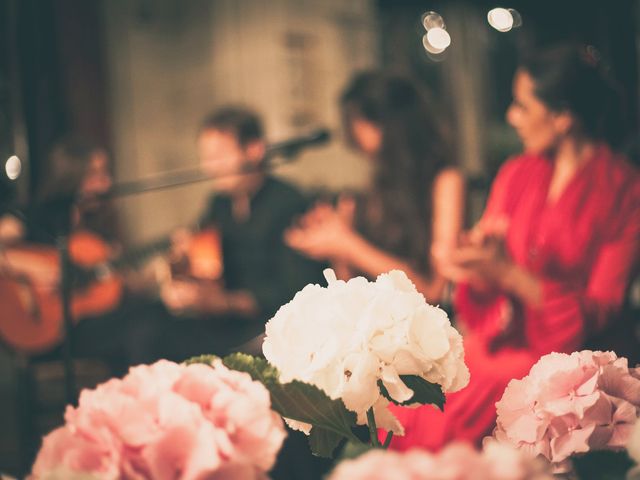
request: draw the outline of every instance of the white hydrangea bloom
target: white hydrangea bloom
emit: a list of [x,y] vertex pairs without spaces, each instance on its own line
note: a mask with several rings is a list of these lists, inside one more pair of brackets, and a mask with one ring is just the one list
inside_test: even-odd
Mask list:
[[[410,400],[414,392],[402,382],[400,375],[417,375],[433,383],[440,384],[445,392],[457,391],[468,384],[469,372],[464,362],[464,352],[461,335],[452,327],[446,313],[438,307],[429,305],[402,271],[393,271],[380,275],[373,283],[362,277],[353,278],[347,282],[337,280],[333,271],[329,269],[324,272],[329,284],[326,288],[316,285],[307,285],[267,323],[263,352],[268,361],[280,370],[282,382],[286,383],[295,379],[316,385],[334,399],[341,398],[346,407],[357,414],[359,424],[366,424],[366,411],[373,406],[377,425],[400,435],[404,433],[401,425],[387,408],[389,402],[379,393],[378,380],[382,381],[392,398],[399,402]],[[310,427],[296,422],[295,427],[308,433]]]

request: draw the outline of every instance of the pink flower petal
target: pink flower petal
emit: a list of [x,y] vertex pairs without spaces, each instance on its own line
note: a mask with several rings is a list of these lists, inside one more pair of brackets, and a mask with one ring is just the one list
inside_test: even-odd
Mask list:
[[628,368],[627,358],[618,358],[613,352],[581,351],[570,355],[554,353],[542,357],[531,369],[529,375],[520,380],[511,381],[497,405],[497,427],[493,436],[532,453],[540,453],[555,462],[560,462],[575,453],[585,452],[591,449],[620,448],[625,444],[631,431],[630,426],[636,419],[640,410],[640,370]]
[[213,478],[221,472],[233,471],[255,480],[272,467],[285,435],[282,419],[270,407],[269,392],[258,382],[253,382],[248,374],[231,371],[220,365],[213,367],[202,365],[187,366],[162,361],[152,365],[133,368],[125,378],[111,380],[93,390],[82,391],[78,408],[68,408],[65,415],[66,425],[47,436],[33,468],[34,479],[42,478],[53,472],[95,476],[99,478],[140,480],[152,478],[162,480]]
[[551,460],[554,462],[559,462],[567,458],[574,453],[581,453],[589,451],[589,439],[595,428],[595,424],[584,428],[569,431],[563,435],[552,439],[550,443],[551,449]]

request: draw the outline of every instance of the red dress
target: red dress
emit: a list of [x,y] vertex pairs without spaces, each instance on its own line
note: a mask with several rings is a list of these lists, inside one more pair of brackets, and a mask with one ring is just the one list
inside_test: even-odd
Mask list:
[[529,308],[500,292],[478,294],[465,284],[460,284],[456,292],[455,305],[465,342],[465,360],[471,372],[471,381],[465,389],[447,396],[444,414],[430,405],[414,409],[392,407],[406,430],[405,437],[394,437],[390,448],[402,450],[415,446],[436,450],[453,440],[465,440],[477,444],[494,429],[496,415],[495,404],[500,398],[510,379],[524,377],[540,356],[554,351],[567,353],[580,349],[586,334],[599,330],[622,306],[626,288],[637,265],[640,247],[640,177],[637,171],[602,145],[594,157],[575,175],[557,200],[549,203],[547,196],[553,169],[553,162],[540,156],[524,155],[509,161],[502,167],[493,185],[484,217],[507,217],[509,225],[506,241],[508,251],[516,263],[524,266],[541,280],[543,287],[543,303],[538,309]]

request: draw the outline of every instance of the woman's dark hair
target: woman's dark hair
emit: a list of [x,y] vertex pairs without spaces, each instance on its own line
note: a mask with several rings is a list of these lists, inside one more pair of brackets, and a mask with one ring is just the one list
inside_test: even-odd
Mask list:
[[622,110],[622,103],[619,89],[604,71],[599,53],[592,46],[559,45],[529,54],[519,66],[530,75],[535,83],[535,95],[552,111],[568,111],[576,118],[580,129],[579,133],[591,139],[602,140],[615,147],[624,139],[625,131]]
[[31,208],[29,229],[34,231],[28,233],[32,240],[49,242],[51,238],[61,234],[68,234],[74,226],[71,220],[73,209],[77,207],[81,213],[80,224],[75,226],[89,229],[109,240],[118,239],[119,229],[113,204],[107,199],[93,200],[89,203],[77,203],[80,189],[94,155],[106,151],[101,146],[78,136],[70,135],[57,142],[51,149],[43,177]]
[[361,231],[375,243],[409,260],[420,270],[430,272],[429,248],[431,243],[432,217],[432,186],[436,175],[450,163],[450,153],[440,128],[440,118],[431,108],[424,93],[410,80],[401,76],[379,72],[364,72],[354,77],[341,96],[341,103],[344,126],[351,143],[355,144],[351,125],[355,119],[360,118],[374,123],[382,131],[382,145],[377,155],[372,189],[364,214],[359,214],[356,220]]
[[93,155],[99,151],[104,151],[98,145],[79,137],[69,136],[56,143],[52,148],[50,152],[42,181],[36,198],[37,202],[44,202],[65,197],[72,198],[77,195]]
[[219,109],[211,113],[205,117],[200,126],[200,132],[207,130],[214,130],[227,131],[233,134],[240,146],[245,146],[251,142],[263,139],[264,133],[262,124],[258,115],[252,111],[243,107],[233,106],[228,106]]

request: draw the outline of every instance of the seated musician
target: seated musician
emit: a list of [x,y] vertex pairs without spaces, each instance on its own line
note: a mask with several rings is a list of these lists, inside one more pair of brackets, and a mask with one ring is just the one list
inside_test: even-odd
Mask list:
[[[6,320],[13,322],[11,326],[0,328],[0,334],[8,345],[31,354],[56,354],[56,348],[62,340],[62,327],[60,299],[60,265],[55,246],[60,237],[68,238],[73,263],[74,259],[74,241],[83,236],[81,254],[112,252],[118,248],[118,232],[114,208],[104,196],[112,186],[109,157],[103,149],[81,139],[70,137],[55,145],[50,153],[43,176],[31,206],[23,217],[4,217],[8,221],[15,222],[20,218],[24,235],[19,244],[4,248],[0,257],[0,279],[10,282],[20,278],[21,286],[28,285],[33,298],[29,301],[4,299],[15,307],[13,313],[16,318]],[[153,360],[151,353],[146,358],[143,352],[151,352],[143,344],[146,334],[134,334],[128,327],[130,314],[121,310],[121,286],[111,285],[106,289],[88,289],[89,285],[76,285],[72,298],[79,292],[85,295],[81,309],[75,309],[75,320],[85,317],[90,317],[74,326],[73,337],[74,355],[96,357],[107,361],[116,374],[131,364]],[[11,294],[11,283],[0,284],[0,297]],[[5,224],[8,234],[16,230],[15,226]],[[16,311],[22,304],[25,309],[22,316]],[[135,331],[141,329],[142,322],[136,322]],[[24,330],[18,330],[22,322]],[[90,285],[95,285],[99,282],[95,280]]]
[[[57,239],[82,229],[94,232],[98,235],[112,240],[115,232],[111,207],[106,202],[95,200],[102,194],[108,191],[112,182],[109,170],[109,161],[104,151],[79,139],[69,138],[54,146],[45,166],[45,171],[30,208],[20,218],[21,241],[28,244],[55,247]],[[26,251],[18,248],[5,250],[0,261],[0,266],[4,272],[28,277],[37,290],[57,290],[60,278],[59,265],[55,262],[37,261],[39,255],[30,255],[31,251]],[[18,217],[6,216],[5,221],[18,221]],[[81,199],[88,201],[76,201]]]
[[[200,128],[197,143],[202,168],[211,178],[212,196],[200,223],[202,228],[214,227],[221,235],[223,273],[220,281],[174,278],[162,287],[162,300],[172,312],[182,314],[170,325],[166,334],[167,356],[177,360],[204,353],[224,354],[239,350],[261,353],[260,339],[250,342],[264,332],[264,323],[305,284],[320,281],[322,266],[297,254],[284,244],[283,233],[296,217],[306,210],[308,203],[304,196],[292,186],[267,174],[260,168],[265,156],[265,144],[262,125],[256,114],[242,108],[229,107],[218,110],[206,117]],[[184,240],[176,242],[179,250],[186,244]]]

